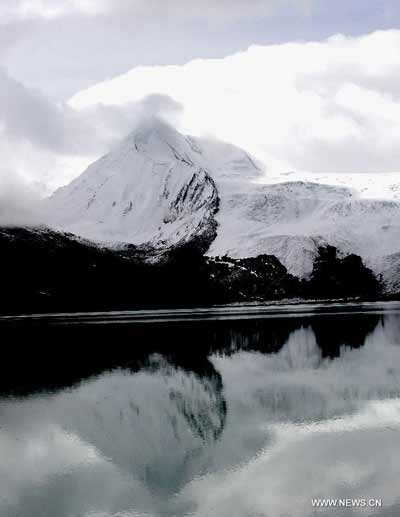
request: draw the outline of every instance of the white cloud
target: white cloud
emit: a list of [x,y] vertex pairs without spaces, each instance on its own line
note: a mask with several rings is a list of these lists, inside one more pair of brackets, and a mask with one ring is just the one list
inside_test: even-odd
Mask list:
[[152,115],[162,113],[172,113],[183,109],[180,105],[168,97],[161,95],[149,95],[139,103],[125,103],[124,107],[98,105],[79,112],[64,103],[53,103],[40,92],[25,86],[9,76],[5,71],[0,68],[0,130],[4,139],[19,142],[28,142],[38,149],[43,149],[65,154],[81,155],[86,154],[96,154],[129,131],[133,126],[135,120],[145,115]]
[[64,104],[53,103],[42,94],[19,83],[0,69],[0,224],[19,223],[36,220],[34,214],[37,201],[58,187],[68,182],[85,169],[87,165],[109,150],[112,146],[129,132],[138,120],[144,116],[158,115],[166,117],[172,121],[181,110],[181,106],[169,98],[161,95],[152,95],[137,103],[127,103],[123,107],[113,106],[96,106],[79,112]]
[[0,69],[0,209],[9,195],[12,207],[22,206],[33,191],[40,195],[68,182],[83,171],[88,164],[109,150],[112,145],[130,131],[143,114],[168,112],[169,116],[180,113],[180,129],[189,133],[210,134],[243,147],[266,160],[271,169],[347,172],[400,172],[400,98],[399,91],[400,63],[398,59],[400,47],[400,30],[373,33],[360,38],[337,36],[322,42],[300,43],[252,47],[248,50],[222,59],[192,61],[183,66],[138,67],[126,74],[83,91],[71,99],[69,105],[53,103],[42,94],[19,83]]
[[107,2],[104,0],[15,0],[9,1],[5,0],[0,7],[0,14],[2,22],[9,22],[13,20],[35,18],[43,18],[48,20],[76,13],[87,15],[92,15],[104,13],[107,9]]
[[306,12],[310,7],[312,0],[221,0],[203,0],[202,2],[186,0],[135,0],[67,0],[3,0],[0,10],[0,14],[4,23],[15,19],[38,18],[51,19],[74,14],[79,14],[89,16],[116,13],[124,13],[144,18],[153,17],[172,16],[186,19],[215,17],[224,19],[229,18],[237,19],[250,18],[257,16],[268,16],[282,8],[294,8]]
[[322,42],[296,43],[266,46],[253,46],[246,51],[218,60],[196,60],[182,66],[138,67],[124,75],[97,85],[74,96],[70,103],[74,108],[81,109],[99,103],[122,106],[152,93],[159,93],[170,96],[185,107],[183,122],[185,130],[196,133],[209,133],[242,146],[260,155],[269,156],[289,164],[290,168],[314,171],[357,172],[400,171],[400,106],[398,90],[400,73],[400,31],[393,30],[378,32],[355,38],[338,35]]

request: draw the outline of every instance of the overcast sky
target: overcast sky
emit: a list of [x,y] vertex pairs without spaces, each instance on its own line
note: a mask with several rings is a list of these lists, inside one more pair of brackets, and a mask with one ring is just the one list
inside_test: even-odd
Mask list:
[[[262,147],[266,153],[294,168],[322,171],[335,167],[340,171],[400,171],[400,33],[393,29],[400,28],[400,3],[395,0],[0,0],[0,203],[15,183],[44,192],[64,183],[77,174],[91,160],[101,155],[130,129],[143,109],[140,99],[153,95],[145,104],[146,109],[172,108],[182,112],[182,127],[195,133],[208,132],[254,149]],[[232,128],[232,116],[237,126]]]
[[334,34],[358,35],[381,29],[397,27],[400,19],[400,4],[397,0],[133,0],[0,0],[0,39],[1,59],[11,76],[31,86],[39,87],[48,95],[56,99],[68,97],[82,88],[124,72],[138,65],[181,64],[195,58],[223,57],[256,44],[267,44],[297,40],[320,40]]

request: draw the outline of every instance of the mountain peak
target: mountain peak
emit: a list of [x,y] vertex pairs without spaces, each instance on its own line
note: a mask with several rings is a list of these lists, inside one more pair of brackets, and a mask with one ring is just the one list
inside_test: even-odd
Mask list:
[[218,206],[218,195],[215,183],[201,160],[201,153],[193,150],[189,138],[182,135],[168,124],[160,119],[153,117],[140,122],[122,143],[107,155],[90,165],[86,171],[69,185],[56,192],[48,201],[48,212],[57,227],[97,241],[143,244],[164,248],[181,241],[186,241],[194,236],[212,235],[215,227],[213,217]]
[[168,123],[158,117],[147,117],[139,122],[134,129],[122,143],[118,149],[118,153],[123,149],[132,149],[151,158],[156,161],[169,161],[172,159],[186,159],[191,165],[194,161],[189,157],[190,151],[187,139]]
[[88,167],[86,171],[69,185],[57,191],[47,202],[46,216],[56,227],[97,241],[142,244],[150,244],[154,247],[167,248],[174,244],[200,237],[206,248],[214,238],[217,225],[215,217],[220,201],[219,189],[234,184],[239,184],[260,174],[260,169],[246,152],[232,145],[215,140],[186,136],[181,134],[165,121],[156,117],[150,117],[141,121],[122,143],[108,154]]

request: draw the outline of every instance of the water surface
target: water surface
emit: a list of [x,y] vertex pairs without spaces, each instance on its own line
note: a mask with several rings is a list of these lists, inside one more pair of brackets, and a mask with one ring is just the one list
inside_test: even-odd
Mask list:
[[[0,516],[8,517],[137,517],[141,516],[256,517],[331,515],[400,515],[400,304],[386,304],[261,307],[255,306],[177,311],[60,315],[0,319],[3,356],[0,368]],[[312,509],[312,498],[382,498],[383,508]]]

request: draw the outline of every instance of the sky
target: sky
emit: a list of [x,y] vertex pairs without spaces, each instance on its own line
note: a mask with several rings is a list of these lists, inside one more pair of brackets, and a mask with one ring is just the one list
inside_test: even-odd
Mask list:
[[273,166],[315,172],[400,172],[400,3],[395,0],[218,0],[0,0],[0,214],[5,202],[21,204],[34,193],[42,197],[82,172],[86,165],[106,152],[149,112],[172,117],[178,129],[195,134],[209,134],[245,147]]

